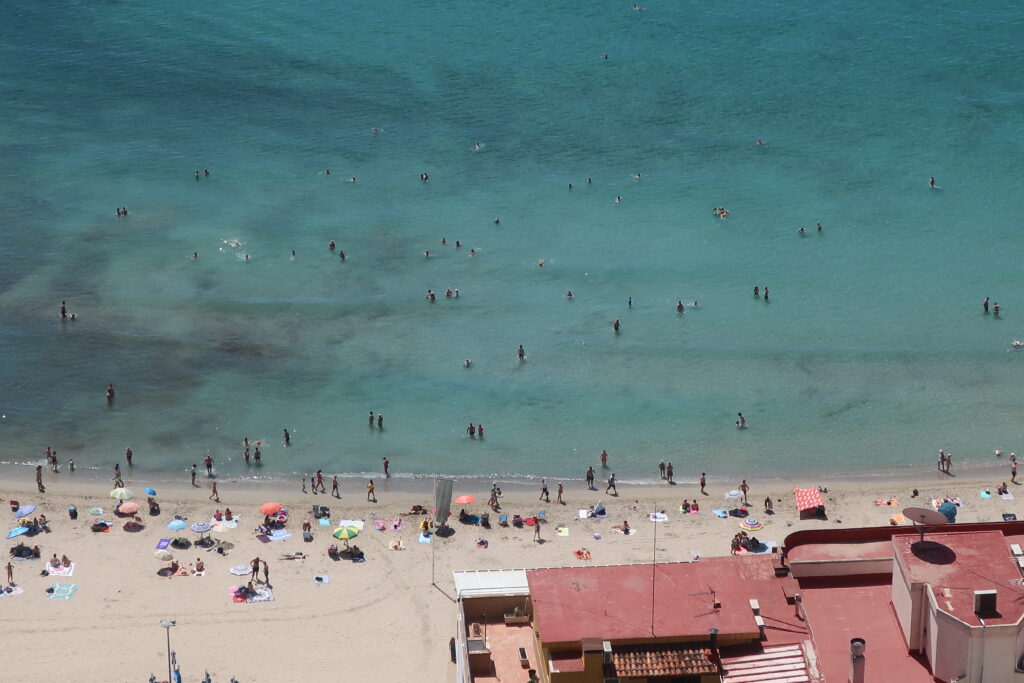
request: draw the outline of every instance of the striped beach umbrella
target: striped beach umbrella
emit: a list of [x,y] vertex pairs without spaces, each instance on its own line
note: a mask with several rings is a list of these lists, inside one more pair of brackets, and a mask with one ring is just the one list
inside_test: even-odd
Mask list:
[[359,530],[353,526],[337,527],[332,534],[333,537],[342,540],[348,540],[355,537],[359,534]]
[[759,530],[763,528],[763,523],[756,519],[748,517],[742,520],[738,525],[743,529],[752,531]]

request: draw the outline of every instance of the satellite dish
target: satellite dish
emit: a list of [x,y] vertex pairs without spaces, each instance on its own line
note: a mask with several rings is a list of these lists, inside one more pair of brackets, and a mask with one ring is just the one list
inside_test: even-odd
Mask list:
[[921,535],[921,541],[923,541],[926,527],[937,527],[947,524],[948,520],[944,514],[930,508],[916,507],[908,507],[903,509],[903,514],[906,518],[911,520],[919,530]]

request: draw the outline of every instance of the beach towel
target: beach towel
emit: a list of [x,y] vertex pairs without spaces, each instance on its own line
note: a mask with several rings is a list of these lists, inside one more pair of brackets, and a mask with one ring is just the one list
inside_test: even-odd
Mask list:
[[1014,496],[1012,493],[1008,492],[1000,495],[1001,499],[1006,500],[1014,500]]
[[569,529],[566,527],[558,527],[555,531],[557,536],[568,536],[569,534]]
[[254,537],[262,543],[269,543],[270,541],[270,537],[266,534],[260,534]]
[[776,542],[770,541],[761,541],[758,546],[750,548],[749,552],[753,554],[770,554],[776,546]]
[[159,540],[156,546],[156,549],[166,549],[169,545],[172,539],[163,538]]
[[590,517],[590,511],[586,509],[582,509],[578,511],[578,518],[581,519],[586,519]]
[[245,603],[250,603],[274,601],[274,597],[272,589],[264,586],[264,587],[255,588],[254,595],[250,596],[245,599]]
[[363,520],[340,520],[337,524],[338,527],[352,526],[361,531],[364,529],[364,524],[365,524]]
[[74,595],[77,590],[77,584],[72,584],[56,583],[51,585],[52,591],[46,596],[50,599],[61,600],[70,600]]
[[252,574],[252,567],[246,564],[236,564],[235,566],[228,570],[228,574],[233,574],[236,576],[244,576],[248,574]]
[[314,580],[316,583],[321,584],[329,583],[330,580],[328,575],[315,575]]
[[899,505],[899,501],[894,498],[892,499],[878,500],[874,500],[874,504],[877,506],[895,506]]
[[489,544],[487,540],[481,539],[477,541],[476,542],[476,547],[479,549],[485,549],[487,548]]
[[404,525],[404,521],[399,518],[395,518],[390,521],[388,525],[391,530],[401,530]]
[[664,522],[668,521],[668,517],[665,513],[656,512],[650,514],[649,517],[650,521],[655,522]]
[[237,528],[239,519],[239,516],[233,515],[233,519],[229,521],[223,519],[219,521],[212,517],[209,523],[211,527],[218,525],[231,529]]
[[690,514],[699,514],[700,510],[696,508],[691,507],[690,512]]
[[20,587],[6,587],[0,590],[0,597],[8,596],[12,596],[19,595],[24,593],[24,588]]
[[74,571],[75,563],[71,563],[66,567],[64,566],[54,567],[48,564],[47,569],[50,576],[72,577]]
[[293,537],[291,533],[284,530],[275,530],[269,534],[269,541],[283,541],[287,539]]
[[905,523],[905,519],[904,514],[898,513],[891,516],[890,521],[890,525],[897,525]]
[[428,535],[424,534],[421,533],[419,537],[419,543],[427,544],[431,543],[431,541],[432,537]]
[[989,491],[985,490],[980,490],[979,494],[982,499],[989,499],[991,498],[991,494]]
[[317,521],[319,521],[319,525],[324,526],[330,526],[330,522],[329,518],[321,518]]
[[385,521],[381,520],[377,520],[375,521],[374,522],[374,527],[379,531],[385,531],[386,527]]
[[728,512],[723,509],[713,509],[712,511],[717,517],[722,518],[728,518]]
[[573,551],[573,555],[576,559],[581,560],[589,560],[593,558],[590,551],[584,548]]

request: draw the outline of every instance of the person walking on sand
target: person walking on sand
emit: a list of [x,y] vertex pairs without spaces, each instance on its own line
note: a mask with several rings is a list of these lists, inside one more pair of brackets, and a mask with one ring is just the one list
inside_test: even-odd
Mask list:
[[219,503],[219,495],[216,481],[213,481],[211,487],[211,494],[209,499],[214,500]]
[[321,493],[326,493],[326,489],[322,473],[322,470],[318,469],[316,473],[316,485],[320,490]]
[[331,495],[337,498],[340,498],[340,493],[337,475],[333,475],[332,480],[332,490]]
[[557,495],[556,502],[559,504],[566,505],[562,498],[563,493],[564,489],[563,485],[560,481],[557,488]]
[[586,475],[586,479],[587,485],[589,490],[595,490],[594,484],[595,474],[593,467],[589,465]]
[[191,474],[191,485],[196,488],[197,465],[192,463],[190,474]]
[[1017,484],[1016,478],[1017,474],[1017,465],[1016,461],[1011,461],[1011,483]]
[[666,477],[669,484],[674,484],[674,470],[673,466],[671,462],[669,462],[666,467]]
[[304,474],[301,478],[301,490],[303,494],[307,494],[308,493],[307,488],[305,475]]
[[705,490],[706,484],[706,473],[702,472],[699,479],[700,491],[702,494],[706,494]]
[[748,506],[747,496],[749,489],[749,487],[745,479],[743,479],[739,488],[743,496],[743,504]]
[[390,460],[386,456],[382,458],[383,472],[386,478],[390,478],[389,469]]
[[608,480],[608,484],[606,488],[606,493],[607,495],[610,491],[612,495],[617,496],[616,479],[615,473],[612,473]]
[[550,502],[549,495],[548,487],[545,479],[541,479],[541,492],[539,500],[543,500],[546,502]]
[[372,478],[366,486],[367,492],[367,501],[377,502],[375,495],[375,487]]
[[951,474],[952,462],[952,458],[951,453],[947,453],[946,455],[945,470],[944,470],[947,474]]
[[37,465],[35,475],[38,491],[41,493],[45,492],[45,488],[42,482],[42,465]]
[[540,528],[540,520],[537,516],[533,516],[532,518],[534,530],[534,541],[541,541]]
[[9,561],[6,566],[7,578],[7,582],[10,587],[15,585],[13,574],[13,568],[14,570],[13,564]]

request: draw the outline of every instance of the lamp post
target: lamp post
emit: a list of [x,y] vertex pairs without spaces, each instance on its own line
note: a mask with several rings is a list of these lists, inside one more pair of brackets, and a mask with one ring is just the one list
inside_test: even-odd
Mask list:
[[164,619],[159,622],[161,627],[165,628],[167,636],[167,653],[168,683],[172,682],[171,656],[170,641],[170,635],[169,637],[170,628],[176,625],[176,621],[174,620]]

